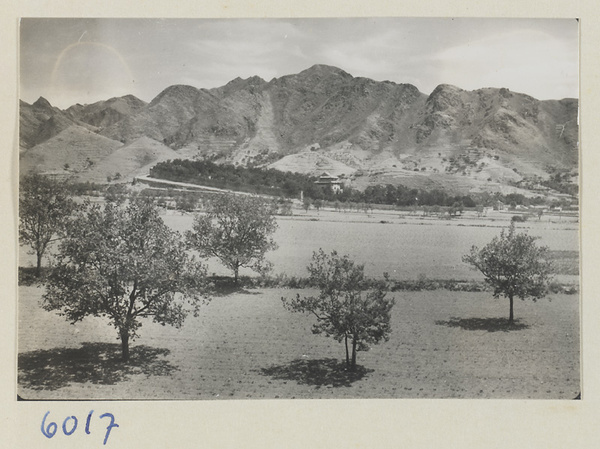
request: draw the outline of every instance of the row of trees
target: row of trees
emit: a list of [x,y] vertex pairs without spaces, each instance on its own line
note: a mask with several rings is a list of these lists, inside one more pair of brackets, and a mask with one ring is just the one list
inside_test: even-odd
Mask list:
[[[217,257],[233,271],[236,284],[240,267],[248,267],[262,274],[271,268],[265,261],[265,252],[277,248],[273,236],[277,226],[273,213],[273,204],[252,196],[218,195],[211,203],[207,214],[195,216],[192,229],[183,236],[167,226],[160,217],[158,207],[151,199],[138,197],[128,200],[119,197],[101,204],[84,203],[78,207],[71,198],[64,198],[64,186],[39,176],[33,176],[23,181],[20,196],[20,241],[31,246],[37,256],[39,270],[41,256],[53,239],[60,238],[52,269],[47,277],[43,305],[46,310],[58,310],[73,324],[87,316],[106,317],[119,333],[124,361],[129,359],[129,341],[135,338],[144,318],[151,318],[156,322],[180,327],[188,313],[197,313],[201,305],[209,301],[210,293],[205,266],[188,251],[193,248],[202,257]],[[310,284],[319,289],[319,295],[282,300],[285,307],[294,312],[312,313],[317,321],[312,330],[345,343],[348,370],[356,368],[356,352],[390,338],[393,300],[387,297],[388,288],[387,273],[384,281],[374,282],[365,277],[363,265],[357,265],[348,256],[316,251],[308,268]],[[534,237],[516,232],[512,223],[510,228],[481,249],[475,247],[462,259],[483,273],[486,280],[494,289],[494,297],[505,296],[510,304],[509,323],[514,322],[513,303],[515,297],[538,299],[545,295],[552,270],[545,247],[537,247]],[[46,205],[35,208],[31,204]]]
[[304,197],[314,202],[321,201],[348,203],[380,204],[400,206],[432,206],[459,207],[493,206],[496,202],[501,201],[506,204],[523,205],[542,205],[546,200],[541,196],[529,198],[517,193],[502,194],[498,192],[492,194],[485,192],[467,195],[454,195],[440,189],[429,190],[409,188],[402,185],[378,185],[368,186],[363,192],[346,185],[342,192],[334,192],[329,187],[315,184],[318,178],[297,173],[283,172],[273,169],[249,168],[215,164],[209,161],[174,160],[160,163],[151,169],[150,176],[157,178],[180,182],[185,182],[246,192],[291,198],[298,198],[303,191]]
[[325,195],[326,191],[315,184],[318,178],[295,173],[286,173],[273,169],[250,168],[216,164],[210,161],[198,161],[177,159],[156,164],[150,171],[150,176],[155,178],[196,184],[251,193],[290,197],[299,197],[301,192],[310,197],[316,198]]

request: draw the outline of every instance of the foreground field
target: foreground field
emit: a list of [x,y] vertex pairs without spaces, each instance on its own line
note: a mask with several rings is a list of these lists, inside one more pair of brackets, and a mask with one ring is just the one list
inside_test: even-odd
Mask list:
[[519,301],[515,303],[516,326],[509,331],[504,327],[508,308],[506,300],[492,300],[490,293],[468,293],[439,290],[424,292],[396,292],[391,339],[367,352],[358,352],[358,373],[350,374],[342,370],[343,346],[330,339],[310,333],[312,317],[288,313],[281,305],[280,297],[296,295],[294,290],[276,289],[244,291],[216,297],[202,309],[199,318],[189,317],[181,330],[145,322],[140,337],[132,346],[132,359],[129,365],[122,365],[115,330],[100,318],[88,318],[72,326],[62,318],[39,307],[42,288],[20,286],[19,329],[18,394],[25,399],[190,399],[329,398],[495,398],[574,399],[580,392],[579,337],[579,303],[577,295],[552,295],[536,303]]

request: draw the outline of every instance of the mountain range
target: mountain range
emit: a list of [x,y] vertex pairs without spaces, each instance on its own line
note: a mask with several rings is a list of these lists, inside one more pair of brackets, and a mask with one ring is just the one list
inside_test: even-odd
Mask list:
[[129,95],[87,105],[76,104],[64,110],[54,107],[42,97],[32,104],[20,102],[20,155],[21,171],[63,172],[75,179],[103,182],[108,178],[128,179],[147,172],[157,162],[178,158],[206,158],[217,162],[315,174],[325,171],[335,175],[345,174],[359,189],[373,184],[390,183],[422,188],[442,188],[458,192],[511,190],[518,181],[531,178],[546,178],[555,171],[576,173],[578,169],[578,99],[541,100],[503,88],[486,88],[470,91],[442,83],[428,96],[412,85],[355,77],[336,67],[316,65],[299,73],[266,81],[258,77],[238,78],[219,88],[205,89],[182,85],[169,86],[148,103]]

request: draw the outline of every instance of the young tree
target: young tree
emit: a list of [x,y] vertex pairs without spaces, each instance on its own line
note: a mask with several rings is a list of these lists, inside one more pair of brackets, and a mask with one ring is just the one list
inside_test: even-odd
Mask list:
[[292,201],[289,199],[281,196],[281,197],[273,199],[272,203],[273,209],[277,215],[282,215],[287,216],[292,215]]
[[282,198],[279,204],[279,211],[280,215],[290,216],[293,215],[292,207],[292,203],[293,204],[291,200],[286,198]]
[[534,301],[545,296],[548,282],[551,278],[553,270],[552,264],[548,259],[548,247],[537,247],[535,240],[538,239],[525,233],[515,233],[515,225],[513,221],[507,231],[502,230],[499,237],[494,237],[491,242],[484,246],[481,250],[475,246],[472,247],[470,253],[462,257],[464,261],[483,273],[486,282],[494,288],[494,298],[503,296],[509,299],[510,308],[509,317],[509,323],[513,323],[513,301],[516,296],[524,300],[531,297]]
[[[339,256],[335,250],[329,256],[321,249],[313,254],[312,261],[308,267],[311,283],[320,289],[320,295],[301,298],[299,294],[293,299],[281,298],[285,307],[292,312],[310,312],[317,318],[317,322],[313,327],[313,333],[329,335],[339,342],[344,341],[346,353],[346,367],[352,371],[356,368],[356,351],[369,350],[369,344],[376,344],[382,340],[387,341],[391,330],[390,321],[394,298],[386,298],[387,282],[373,284],[366,279],[364,273],[364,265],[357,265],[347,256]],[[351,357],[348,345],[351,341],[352,350]]]
[[69,226],[66,236],[61,242],[55,268],[48,279],[43,307],[47,310],[57,310],[69,320],[74,323],[89,315],[107,317],[118,331],[122,346],[122,357],[125,362],[129,359],[129,341],[137,336],[141,318],[152,317],[155,322],[180,327],[189,311],[196,313],[202,301],[206,276],[204,267],[187,255],[185,243],[179,234],[169,229],[159,216],[157,207],[150,200],[138,198],[128,203],[109,202],[104,206],[87,204],[86,210],[79,212]]
[[274,216],[275,211],[272,204],[258,197],[239,195],[223,194],[216,197],[209,205],[207,214],[196,216],[193,225],[193,229],[186,234],[187,240],[191,247],[199,251],[203,257],[216,257],[227,267],[233,271],[235,282],[238,282],[239,271],[240,267],[247,267],[260,273],[268,271],[271,266],[265,259],[265,252],[278,248],[272,236],[277,228],[277,223]]
[[323,201],[320,199],[316,199],[313,204],[318,213],[323,205]]
[[19,236],[21,244],[26,244],[32,247],[37,259],[36,268],[36,275],[40,277],[42,259],[50,243],[58,238],[64,229],[66,219],[75,208],[75,204],[64,184],[53,180],[45,176],[37,174],[32,174],[23,178],[20,183],[19,206]]
[[303,200],[303,209],[304,207],[306,214],[310,208],[312,204],[312,199],[306,196],[305,196]]
[[539,208],[537,212],[538,220],[541,220],[541,218],[544,212],[542,208]]

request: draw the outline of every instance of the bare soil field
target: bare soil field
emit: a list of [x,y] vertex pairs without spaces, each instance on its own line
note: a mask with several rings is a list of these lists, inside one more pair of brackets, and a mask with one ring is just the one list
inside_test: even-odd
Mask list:
[[[391,340],[358,354],[359,369],[353,374],[343,370],[344,347],[331,339],[311,333],[312,317],[289,313],[282,307],[280,296],[294,296],[298,291],[283,289],[244,290],[215,296],[196,318],[189,316],[181,330],[145,321],[139,337],[132,345],[132,359],[126,366],[120,360],[120,346],[115,329],[99,318],[87,318],[73,326],[56,313],[44,311],[40,306],[43,287],[19,286],[18,361],[18,394],[25,399],[194,399],[323,398],[495,398],[574,399],[580,391],[579,295],[553,294],[535,303],[515,301],[516,326],[507,329],[508,300],[494,300],[490,292],[469,293],[440,290],[417,292],[395,292]],[[367,275],[378,277],[387,270],[393,279],[482,279],[460,260],[473,244],[482,246],[509,224],[511,214],[499,213],[480,218],[470,214],[453,220],[416,216],[406,212],[375,211],[370,214],[312,210],[293,213],[293,217],[279,217],[275,238],[280,248],[266,255],[275,265],[275,272],[304,278],[313,250],[335,250],[365,264]],[[571,217],[546,216],[517,226],[538,237],[572,273],[558,277],[561,282],[578,283],[578,223]],[[165,223],[182,232],[191,228],[193,215],[169,211],[164,214]],[[232,275],[218,261],[209,260],[209,273]],[[35,260],[21,246],[19,266],[31,266]]]
[[116,331],[101,318],[87,318],[73,326],[56,314],[44,311],[38,304],[44,289],[32,286],[20,286],[19,327],[18,394],[25,399],[173,399],[187,400],[285,398],[494,398],[573,399],[580,393],[579,302],[577,295],[554,294],[536,303],[517,301],[515,305],[516,324],[510,329],[506,328],[507,300],[494,300],[489,292],[469,293],[440,290],[424,292],[396,292],[390,340],[358,354],[358,369],[354,374],[343,370],[344,347],[332,339],[311,334],[312,317],[291,313],[283,308],[279,298],[297,294],[295,290],[273,289],[242,291],[215,297],[196,318],[189,316],[181,330],[144,321],[140,337],[133,344],[130,364],[124,365],[119,361],[120,349]]

